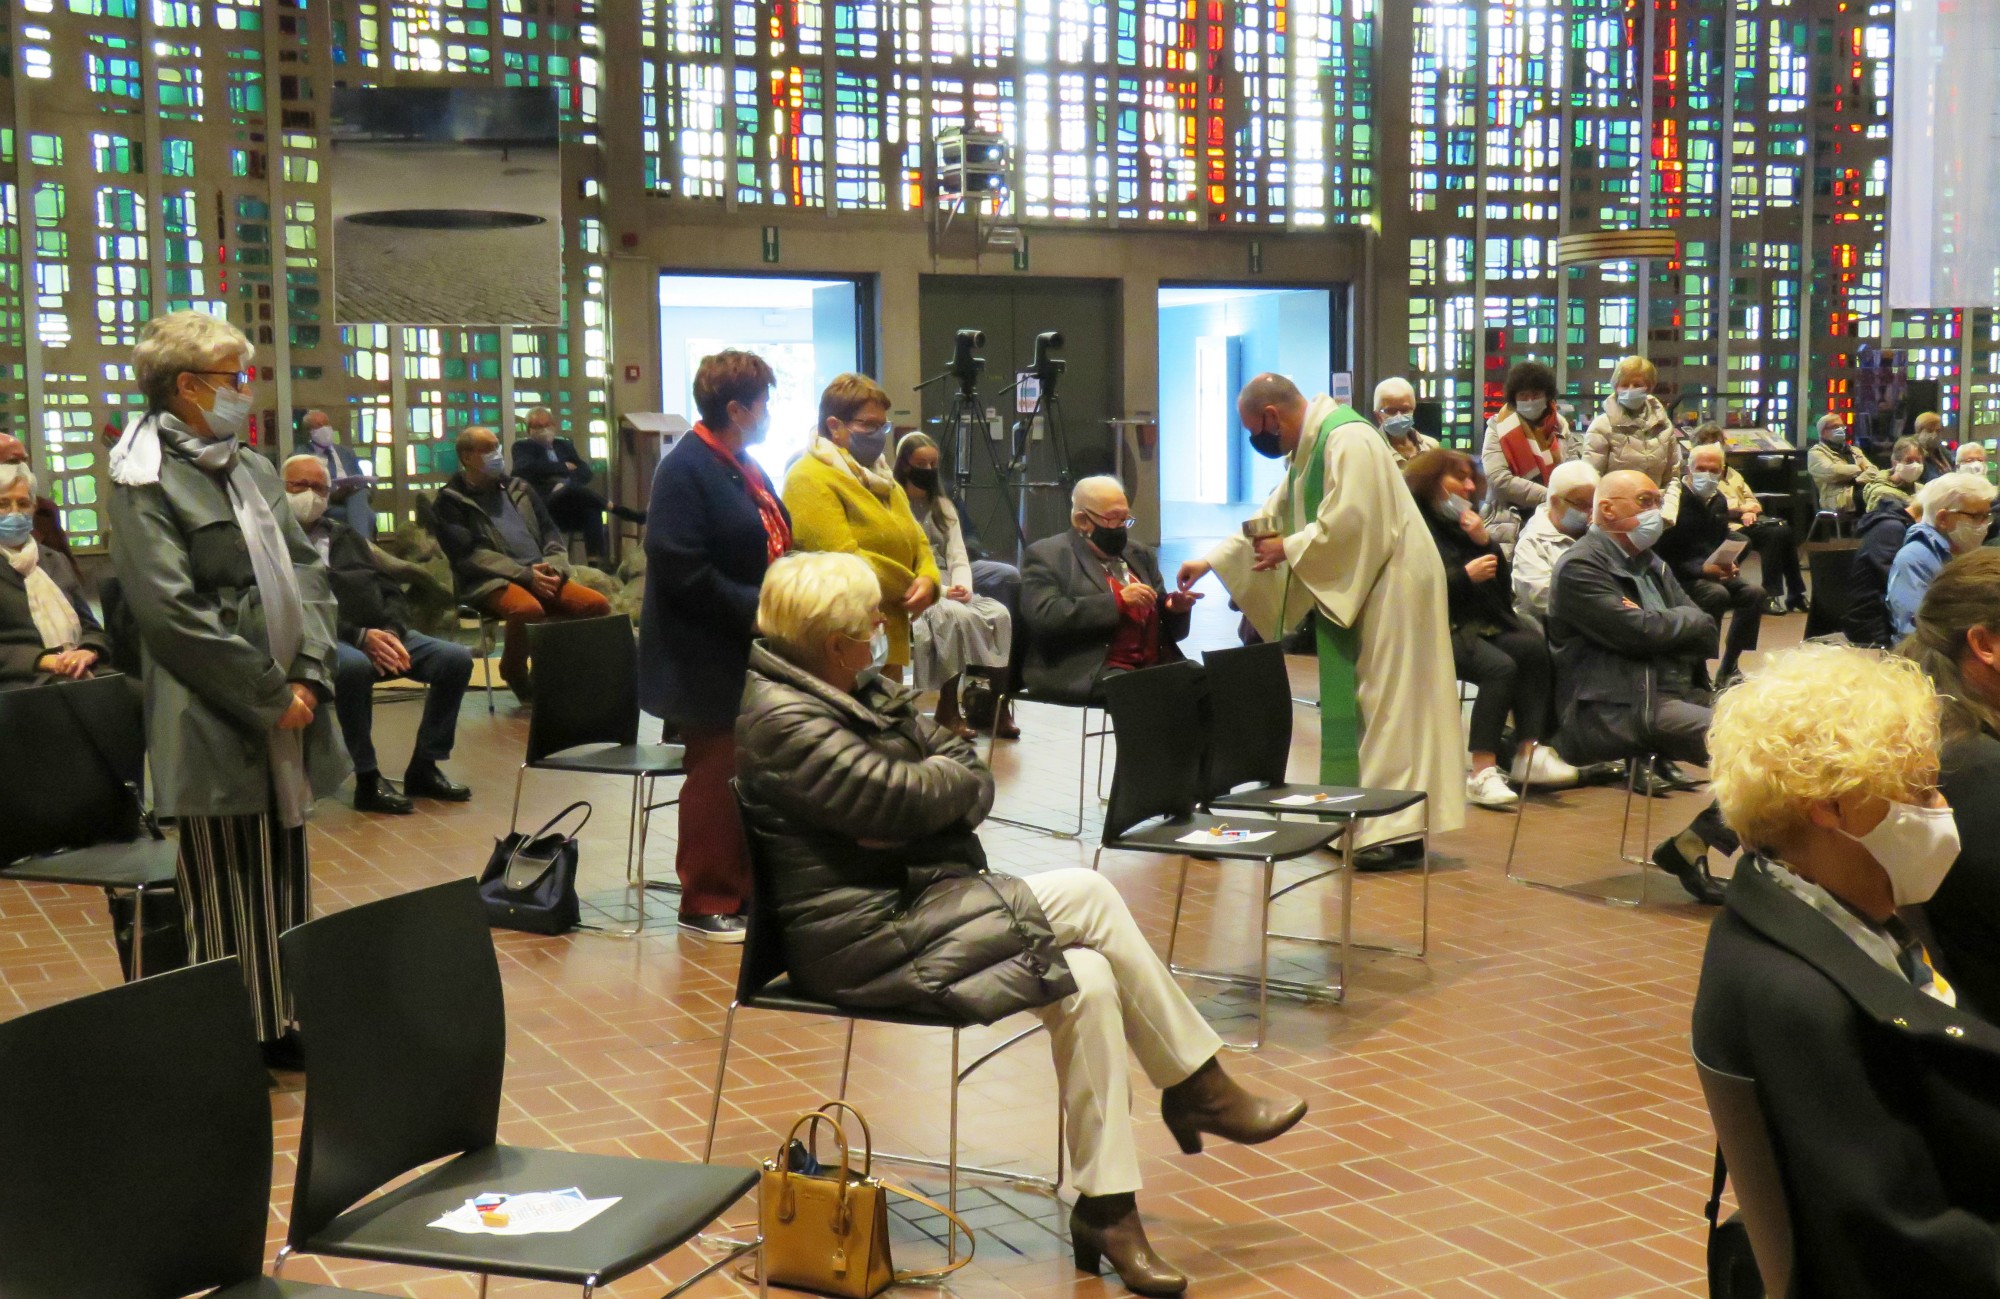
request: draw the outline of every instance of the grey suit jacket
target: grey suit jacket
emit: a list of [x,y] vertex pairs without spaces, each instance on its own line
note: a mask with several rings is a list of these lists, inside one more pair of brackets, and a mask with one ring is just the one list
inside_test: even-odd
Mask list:
[[[0,559],[0,683],[17,684],[48,679],[37,668],[38,660],[47,652],[29,609],[25,578]],[[74,568],[63,554],[42,547],[39,567],[54,580],[77,612],[81,626],[79,646],[97,651],[103,671],[110,671],[108,639],[84,597]]]
[[[1103,567],[1083,537],[1073,530],[1036,542],[1027,549],[1021,578],[1020,609],[1028,640],[1022,671],[1027,688],[1050,697],[1081,704],[1092,698],[1112,638],[1121,618],[1118,599],[1111,593]],[[1160,617],[1160,663],[1176,662],[1183,658],[1178,643],[1189,631],[1189,613],[1169,613],[1162,607]],[[1129,542],[1123,557],[1134,574],[1163,597],[1169,593],[1151,548]]]
[[270,656],[260,594],[225,483],[171,452],[164,454],[159,483],[138,487],[113,483],[109,502],[113,562],[143,643],[148,743],[159,813],[177,816],[261,815],[270,805],[269,738],[292,701],[291,680],[312,685],[322,703],[304,737],[308,772],[317,796],[332,794],[349,770],[333,709],[336,612],[326,566],[286,506],[282,481],[268,460],[247,448],[242,453],[278,521],[292,558],[305,611],[304,640],[289,676]]

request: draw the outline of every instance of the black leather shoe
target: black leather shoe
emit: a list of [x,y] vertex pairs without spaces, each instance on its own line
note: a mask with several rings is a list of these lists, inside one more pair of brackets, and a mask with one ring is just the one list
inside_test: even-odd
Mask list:
[[1809,613],[1811,608],[1809,597],[1802,595],[1794,595],[1787,602],[1787,609],[1796,612]]
[[406,771],[403,784],[405,796],[410,799],[423,798],[449,802],[468,802],[473,793],[467,786],[451,781],[436,765],[428,765],[421,768],[413,767]]
[[1670,789],[1686,791],[1698,790],[1701,786],[1702,782],[1691,776],[1675,762],[1665,758],[1655,758],[1651,772],[1658,782]]
[[1690,862],[1677,846],[1675,839],[1669,838],[1656,847],[1651,858],[1657,866],[1675,876],[1685,891],[1697,901],[1705,905],[1720,905],[1724,899],[1724,888],[1708,873],[1706,852]]
[[1421,865],[1425,853],[1422,840],[1410,840],[1362,849],[1356,854],[1355,869],[1360,872],[1379,872],[1414,868]]
[[1783,601],[1776,597],[1771,597],[1766,600],[1764,607],[1765,615],[1775,617],[1784,616],[1791,610]]
[[411,814],[415,807],[408,798],[393,791],[381,779],[379,772],[357,773],[353,806],[357,811],[381,814],[398,815]]

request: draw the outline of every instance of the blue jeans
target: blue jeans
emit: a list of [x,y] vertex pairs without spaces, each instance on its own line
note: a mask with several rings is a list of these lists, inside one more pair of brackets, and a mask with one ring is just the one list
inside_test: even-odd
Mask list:
[[[414,768],[440,763],[451,756],[460,704],[468,687],[473,663],[471,652],[464,646],[411,631],[402,639],[412,664],[406,676],[430,687],[409,766]],[[366,773],[379,770],[372,740],[373,686],[381,677],[371,660],[359,649],[343,642],[337,645],[335,706],[355,772]]]

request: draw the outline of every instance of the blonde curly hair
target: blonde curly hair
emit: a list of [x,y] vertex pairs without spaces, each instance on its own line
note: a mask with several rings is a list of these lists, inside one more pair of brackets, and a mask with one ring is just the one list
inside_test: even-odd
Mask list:
[[881,598],[881,584],[873,569],[857,555],[841,552],[805,552],[783,556],[768,568],[761,586],[757,628],[802,665],[817,662],[828,638],[839,633],[859,642],[869,640]]
[[1874,651],[1827,644],[1808,643],[1767,657],[1762,667],[1718,699],[1708,737],[1712,791],[1728,824],[1751,846],[1769,850],[1806,824],[1808,804],[1859,792],[1902,802],[1923,802],[1938,778],[1941,710],[1930,680],[1914,663]]

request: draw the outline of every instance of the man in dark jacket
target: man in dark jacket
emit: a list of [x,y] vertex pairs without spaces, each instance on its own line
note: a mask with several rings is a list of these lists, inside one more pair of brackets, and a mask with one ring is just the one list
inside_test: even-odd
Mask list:
[[609,601],[600,593],[572,582],[565,539],[529,484],[507,474],[497,435],[489,428],[470,426],[458,436],[456,448],[461,468],[440,491],[433,507],[433,522],[440,548],[450,558],[459,601],[505,621],[505,640],[499,673],[523,704],[532,699],[528,668],[527,625],[549,618],[584,618],[609,614]]
[[1718,548],[1731,539],[1732,512],[1721,486],[1727,463],[1721,444],[1695,446],[1688,458],[1688,470],[1681,480],[1679,513],[1658,544],[1658,552],[1692,600],[1720,626],[1724,614],[1733,614],[1718,669],[1717,683],[1726,684],[1737,674],[1741,653],[1756,649],[1766,596],[1764,588],[1741,579],[1739,560],[1748,538],[1734,537],[1740,548],[1736,559],[1710,563]]
[[[1553,575],[1548,633],[1555,662],[1559,753],[1572,764],[1627,760],[1644,753],[1705,766],[1710,709],[1695,676],[1717,645],[1716,622],[1690,599],[1652,547],[1664,530],[1660,491],[1644,473],[1617,470],[1601,479],[1595,498],[1592,529],[1559,559]],[[1740,845],[1712,803],[1688,828],[1655,848],[1652,861],[1676,876],[1691,895],[1710,905],[1721,902],[1722,890],[1708,874],[1707,849],[1733,855]]]
[[1849,603],[1841,627],[1850,643],[1861,647],[1888,648],[1894,641],[1887,601],[1887,585],[1891,568],[1911,526],[1922,519],[1922,507],[1915,502],[1886,496],[1861,520],[1856,530],[1860,542],[1852,557],[1849,582]]
[[[282,468],[289,507],[327,563],[337,609],[335,705],[356,778],[354,805],[358,811],[405,815],[413,810],[411,799],[420,797],[452,802],[468,801],[471,790],[450,780],[438,765],[452,754],[460,705],[471,679],[472,655],[464,646],[410,630],[406,600],[400,586],[375,564],[370,542],[328,510],[330,483],[320,457],[305,453],[289,459]],[[382,782],[372,739],[373,688],[378,679],[406,677],[429,687],[401,794]]]
[[527,482],[543,500],[554,523],[565,532],[582,531],[586,552],[593,564],[602,565],[608,552],[605,516],[607,509],[618,517],[644,523],[646,514],[610,504],[589,485],[595,476],[591,465],[569,438],[557,436],[553,413],[545,407],[535,407],[526,416],[526,435],[511,446],[513,475]]
[[1021,673],[1026,687],[1042,695],[1081,704],[1091,699],[1102,675],[1182,660],[1178,642],[1187,635],[1195,594],[1167,589],[1151,548],[1127,541],[1133,518],[1122,484],[1110,477],[1092,477],[1075,484],[1071,530],[1029,546],[1021,578],[1021,612],[1029,642]]

